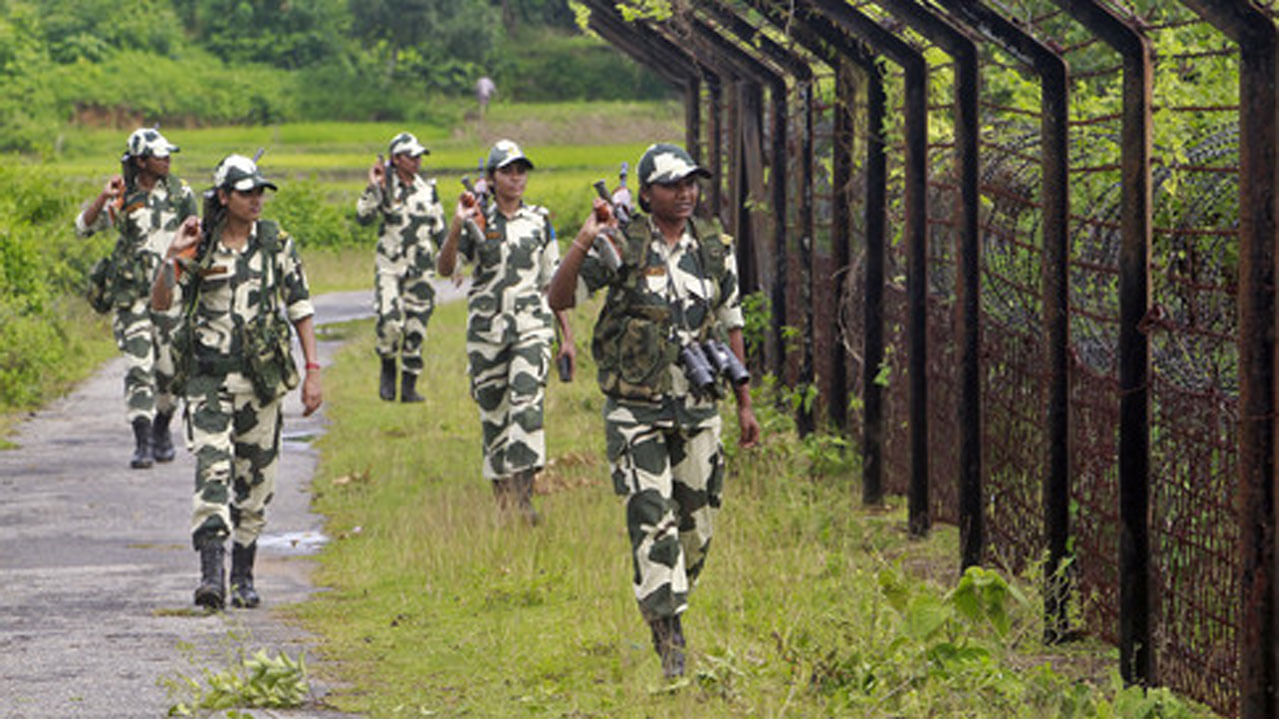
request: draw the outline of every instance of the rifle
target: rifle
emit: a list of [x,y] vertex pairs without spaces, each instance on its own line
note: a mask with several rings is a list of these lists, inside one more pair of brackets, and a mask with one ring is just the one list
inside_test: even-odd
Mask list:
[[617,270],[622,263],[618,248],[625,240],[619,235],[629,223],[630,219],[629,211],[625,206],[613,203],[604,180],[599,180],[592,184],[598,197],[606,201],[606,205],[595,210],[597,221],[606,223],[611,217],[617,220],[617,228],[610,228],[593,239],[592,247],[601,261],[612,270]]
[[487,193],[477,192],[469,176],[463,176],[461,182],[466,192],[461,196],[461,201],[465,207],[479,206],[479,215],[477,219],[468,218],[466,222],[477,238],[483,238],[486,224],[488,201]]
[[392,202],[392,174],[394,170],[392,163],[388,160],[384,160],[383,154],[377,154],[377,162],[382,165],[384,170],[382,207],[386,210],[390,210]]

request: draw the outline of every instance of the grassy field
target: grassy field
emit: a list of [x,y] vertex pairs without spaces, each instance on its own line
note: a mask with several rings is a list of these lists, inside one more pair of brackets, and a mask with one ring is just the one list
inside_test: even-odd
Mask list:
[[[1011,587],[994,572],[958,579],[956,529],[942,525],[925,541],[909,540],[900,499],[873,511],[859,507],[856,467],[831,455],[829,446],[797,441],[789,420],[761,396],[757,406],[768,433],[763,447],[745,453],[729,446],[730,473],[709,564],[685,618],[692,658],[687,682],[666,684],[631,595],[629,550],[622,505],[612,492],[603,455],[601,401],[589,359],[573,383],[550,382],[546,409],[550,466],[539,479],[536,502],[547,521],[535,529],[500,516],[480,471],[479,420],[466,391],[463,306],[459,302],[438,308],[428,336],[423,405],[388,404],[377,399],[370,321],[352,323],[330,332],[349,341],[325,375],[329,432],[319,441],[323,460],[314,484],[315,509],[326,517],[330,537],[316,582],[327,590],[290,612],[319,638],[337,708],[364,716],[1045,716],[1178,715],[1187,707],[1165,691],[1122,690],[1113,677],[1114,651],[1084,644],[1050,655],[1040,646],[1036,584]],[[589,307],[575,313],[579,350],[586,347],[592,313]],[[729,412],[725,438],[736,437]]]

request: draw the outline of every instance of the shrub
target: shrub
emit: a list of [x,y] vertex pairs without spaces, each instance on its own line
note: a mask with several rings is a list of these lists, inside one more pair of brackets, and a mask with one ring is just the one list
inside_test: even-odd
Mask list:
[[335,203],[327,199],[319,181],[312,179],[284,183],[265,214],[279,222],[296,240],[300,248],[337,248],[372,244],[377,225],[362,227],[355,222],[354,203]]

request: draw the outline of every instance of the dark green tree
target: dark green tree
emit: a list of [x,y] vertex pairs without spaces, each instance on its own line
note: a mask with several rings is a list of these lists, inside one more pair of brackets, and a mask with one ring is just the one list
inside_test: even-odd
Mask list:
[[308,67],[330,62],[347,52],[351,19],[342,0],[173,0],[174,8],[202,45],[227,62],[261,62],[288,69]]

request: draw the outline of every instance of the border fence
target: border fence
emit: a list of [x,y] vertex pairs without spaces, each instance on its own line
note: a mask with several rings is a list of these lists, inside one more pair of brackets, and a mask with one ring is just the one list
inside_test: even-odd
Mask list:
[[685,98],[686,146],[714,174],[705,201],[737,239],[743,291],[767,297],[773,323],[759,362],[799,395],[816,397],[796,412],[802,434],[822,428],[854,438],[862,458],[861,501],[877,505],[887,492],[907,495],[911,532],[924,535],[935,520],[960,527],[960,567],[991,562],[1013,570],[1044,563],[1044,641],[1053,644],[1087,632],[1119,646],[1121,675],[1131,683],[1168,685],[1230,715],[1277,717],[1277,125],[1277,11],[1272,0],[672,0],[669,18],[628,18],[612,0],[585,0],[591,29],[678,88]]

